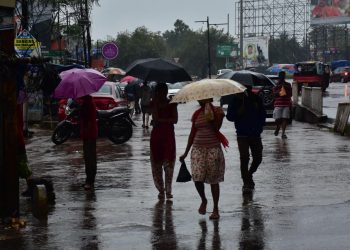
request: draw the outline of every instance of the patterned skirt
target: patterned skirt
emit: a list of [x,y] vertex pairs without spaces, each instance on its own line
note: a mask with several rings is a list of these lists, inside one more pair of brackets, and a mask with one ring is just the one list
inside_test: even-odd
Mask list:
[[223,153],[221,146],[212,148],[201,147],[197,147],[193,146],[191,153],[191,168],[193,181],[204,182],[210,184],[216,184],[224,181],[225,165],[225,161]]

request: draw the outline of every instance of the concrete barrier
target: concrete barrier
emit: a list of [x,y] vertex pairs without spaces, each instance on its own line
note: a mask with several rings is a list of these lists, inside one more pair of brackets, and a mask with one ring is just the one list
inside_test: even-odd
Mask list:
[[298,121],[304,122],[315,123],[321,123],[327,121],[327,116],[323,114],[323,103],[322,88],[318,87],[307,87],[303,86],[301,96],[301,103],[299,103],[297,93],[296,87],[293,88],[293,104],[295,107],[294,119]]

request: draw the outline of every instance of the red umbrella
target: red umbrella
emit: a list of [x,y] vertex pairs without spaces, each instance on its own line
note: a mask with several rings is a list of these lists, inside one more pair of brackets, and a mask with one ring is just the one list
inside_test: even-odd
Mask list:
[[126,76],[122,78],[120,82],[132,82],[133,81],[138,79],[132,76]]

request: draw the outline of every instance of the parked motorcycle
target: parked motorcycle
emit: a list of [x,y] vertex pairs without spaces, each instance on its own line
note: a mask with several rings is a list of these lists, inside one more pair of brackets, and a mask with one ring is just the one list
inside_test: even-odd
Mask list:
[[[130,139],[132,135],[133,131],[133,126],[136,126],[130,117],[129,112],[127,107],[118,107],[108,110],[97,110],[97,116],[98,130],[99,136],[107,136],[112,142],[116,144],[120,144],[124,143]],[[60,122],[58,124],[53,132],[51,139],[57,145],[61,144],[68,140],[72,135],[79,135],[80,130],[79,117],[79,105],[74,99],[68,99],[65,109],[66,118]]]

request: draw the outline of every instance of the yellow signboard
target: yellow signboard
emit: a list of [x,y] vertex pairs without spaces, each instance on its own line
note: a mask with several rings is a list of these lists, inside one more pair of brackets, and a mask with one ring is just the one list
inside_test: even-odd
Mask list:
[[25,50],[30,49],[32,50],[40,47],[40,43],[34,38],[16,38],[14,41],[14,45],[16,49],[21,50]]
[[0,5],[0,7],[4,7],[15,8],[16,0],[1,0]]

